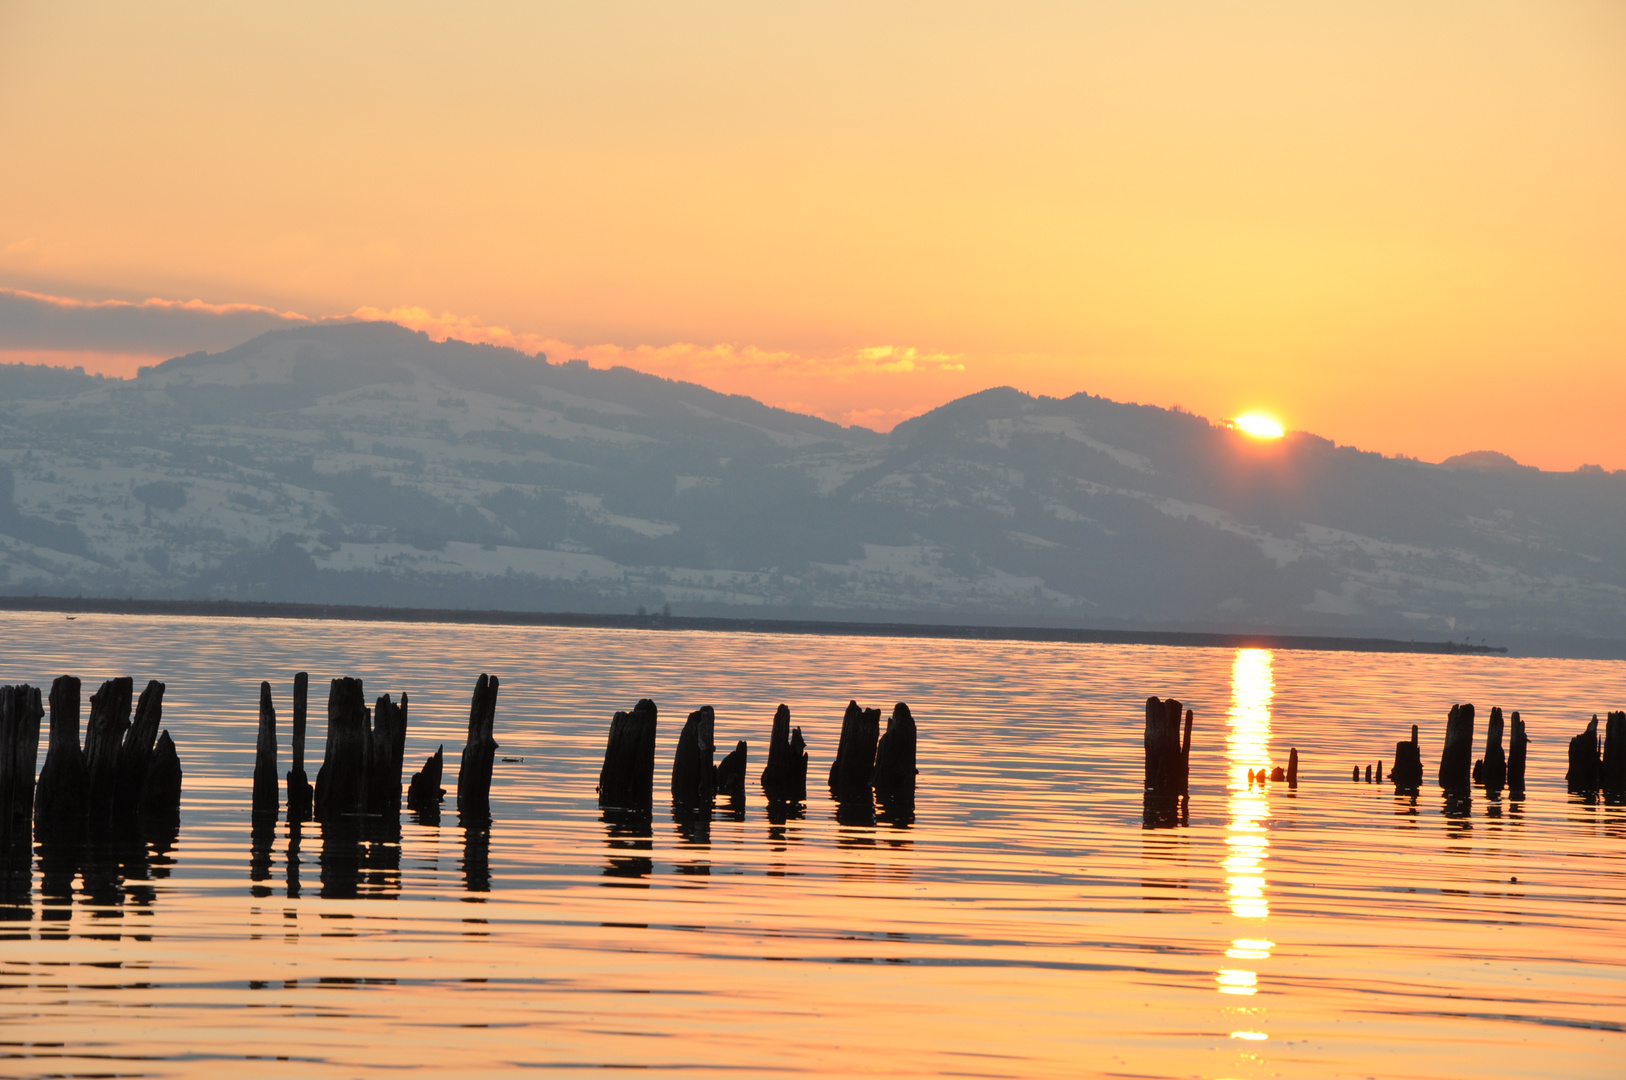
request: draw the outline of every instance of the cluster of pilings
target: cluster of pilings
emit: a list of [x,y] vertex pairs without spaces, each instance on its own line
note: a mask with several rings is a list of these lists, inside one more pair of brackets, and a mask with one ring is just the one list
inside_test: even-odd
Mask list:
[[1596,713],[1582,733],[1573,737],[1569,744],[1569,765],[1566,778],[1568,790],[1572,793],[1594,796],[1601,795],[1609,802],[1626,802],[1626,711],[1606,713],[1604,735],[1601,742],[1599,736],[1599,720]]
[[[409,702],[404,692],[397,703],[386,693],[368,709],[361,680],[343,677],[331,680],[324,757],[313,788],[304,769],[308,686],[308,674],[302,671],[294,677],[292,705],[292,766],[286,775],[286,819],[293,824],[314,819],[326,824],[364,819],[399,821]],[[459,817],[466,824],[484,824],[490,821],[489,794],[497,744],[493,737],[498,677],[481,673],[473,693],[468,732],[456,786]],[[260,718],[254,774],[252,812],[257,829],[275,822],[279,811],[276,716],[269,682],[260,683]],[[408,786],[407,807],[427,823],[437,823],[445,790],[441,785],[444,747],[438,747]]]
[[30,685],[0,686],[0,847],[29,846],[30,830],[45,843],[97,840],[151,826],[161,830],[178,821],[182,773],[173,740],[162,726],[163,683],[152,680],[134,703],[133,680],[127,676],[106,681],[90,699],[90,716],[83,747],[80,742],[81,681],[64,675],[55,680],[47,700],[50,712],[47,752],[36,781],[34,770],[45,709],[40,690]]
[[[865,709],[849,701],[836,754],[829,773],[829,790],[841,807],[840,817],[874,818],[877,801],[885,814],[912,816],[915,784],[917,733],[908,705],[898,702],[882,734],[879,709]],[[715,710],[704,705],[687,717],[676,743],[671,774],[672,805],[675,816],[709,815],[721,798],[733,812],[743,813],[748,767],[748,742],[740,739],[723,759],[715,762]],[[647,813],[652,806],[658,709],[652,700],[642,699],[628,712],[617,712],[612,719],[597,791],[601,808],[614,813]],[[791,726],[789,708],[781,703],[772,722],[767,763],[759,779],[771,811],[797,808],[807,800],[808,752],[800,728]]]
[[[1483,788],[1489,797],[1497,797],[1505,789],[1513,799],[1523,799],[1525,788],[1526,762],[1529,739],[1523,722],[1517,710],[1509,715],[1511,732],[1500,707],[1492,707],[1482,756],[1474,759],[1475,707],[1471,704],[1453,704],[1448,714],[1445,737],[1437,772],[1437,784],[1448,797],[1467,798],[1475,787]],[[1425,781],[1418,726],[1412,724],[1410,738],[1396,743],[1390,779],[1397,794],[1418,794]],[[1375,783],[1383,783],[1383,761],[1377,762]],[[1373,766],[1366,766],[1366,782],[1374,782]],[[1360,780],[1360,767],[1356,765],[1353,779]]]

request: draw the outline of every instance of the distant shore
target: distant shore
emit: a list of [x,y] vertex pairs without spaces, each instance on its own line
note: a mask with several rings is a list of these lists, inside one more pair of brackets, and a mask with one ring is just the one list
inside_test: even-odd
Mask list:
[[1153,645],[1184,647],[1296,649],[1300,650],[1471,655],[1507,654],[1506,646],[1347,636],[1100,629],[784,619],[446,609],[217,600],[104,599],[76,597],[0,596],[0,611],[283,619],[536,626],[704,632],[734,632],[803,635],[924,638]]

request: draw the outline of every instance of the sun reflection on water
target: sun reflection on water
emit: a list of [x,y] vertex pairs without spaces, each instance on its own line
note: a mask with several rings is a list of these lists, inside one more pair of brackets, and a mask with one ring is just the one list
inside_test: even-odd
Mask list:
[[[1254,781],[1249,772],[1262,767],[1267,773],[1273,767],[1269,756],[1271,707],[1274,688],[1271,651],[1258,649],[1239,649],[1233,661],[1227,743],[1228,781],[1228,822],[1223,866],[1231,915],[1240,919],[1263,920],[1269,916],[1264,865],[1269,847],[1265,824],[1270,812],[1267,783]],[[1222,968],[1215,973],[1219,993],[1249,997],[1258,993],[1258,972],[1237,968]],[[1225,954],[1232,961],[1262,961],[1270,957],[1274,942],[1252,935],[1234,938]],[[1264,1041],[1269,1035],[1257,1030],[1232,1031],[1231,1037],[1248,1041]]]

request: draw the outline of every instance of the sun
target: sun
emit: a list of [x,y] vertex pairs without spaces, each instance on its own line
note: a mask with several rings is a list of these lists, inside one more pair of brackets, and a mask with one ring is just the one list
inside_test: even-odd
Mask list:
[[1270,417],[1255,412],[1234,418],[1231,425],[1245,434],[1257,439],[1279,439],[1285,434],[1281,424]]

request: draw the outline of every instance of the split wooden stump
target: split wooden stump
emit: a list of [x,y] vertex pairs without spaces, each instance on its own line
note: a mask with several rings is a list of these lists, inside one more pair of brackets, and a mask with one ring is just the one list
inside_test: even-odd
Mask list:
[[1471,790],[1472,780],[1474,709],[1472,704],[1452,705],[1448,718],[1446,734],[1437,776],[1439,787],[1449,792],[1465,793]]
[[[460,762],[457,789],[459,817],[466,823],[483,824],[490,821],[489,799],[491,780],[498,745],[493,736],[496,703],[499,687],[498,676],[483,673],[478,677],[472,698],[467,740]],[[399,781],[395,790],[399,800]]]
[[1598,733],[1598,717],[1594,715],[1584,731],[1570,740],[1568,750],[1569,766],[1565,777],[1568,792],[1582,794],[1594,794],[1600,789],[1602,778],[1602,766]]
[[789,708],[782,703],[777,709],[772,723],[767,762],[760,781],[764,794],[770,805],[784,806],[805,803],[807,796],[806,782],[808,761],[805,742],[800,728],[791,726]]
[[845,712],[837,753],[830,770],[828,780],[831,795],[839,802],[856,804],[861,801],[873,804],[873,778],[880,731],[880,709],[862,709],[855,701],[850,701]]
[[1189,761],[1193,716],[1191,710],[1185,710],[1182,739],[1182,703],[1174,699],[1161,700],[1153,695],[1146,701],[1144,736],[1145,764],[1145,791],[1160,796],[1187,796],[1189,792]]
[[617,712],[612,720],[597,791],[600,806],[609,809],[648,811],[652,805],[657,709],[653,700],[641,699],[630,712]]
[[710,809],[714,802],[716,791],[716,769],[713,761],[715,748],[714,738],[715,716],[712,706],[703,706],[689,715],[679,735],[675,751],[671,779],[671,792],[674,809],[680,812],[695,812]]

